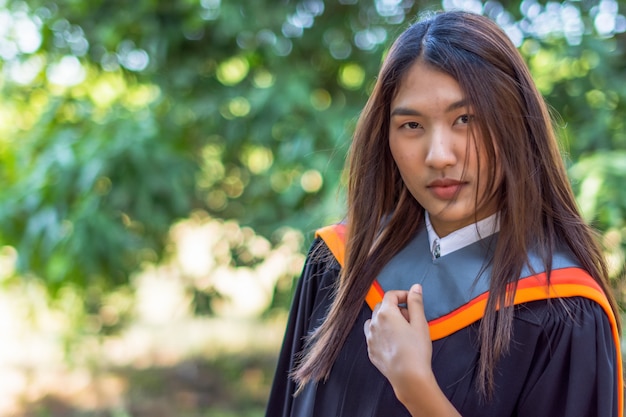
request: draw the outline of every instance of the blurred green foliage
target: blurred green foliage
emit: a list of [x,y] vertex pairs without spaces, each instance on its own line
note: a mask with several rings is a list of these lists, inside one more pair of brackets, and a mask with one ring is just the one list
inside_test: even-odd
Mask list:
[[539,86],[558,118],[573,183],[586,217],[610,238],[616,255],[612,273],[617,278],[624,270],[626,190],[626,150],[625,19],[620,13],[625,1],[596,0],[556,3],[445,0],[442,4],[407,0],[311,0],[273,1],[221,0],[133,1],[28,0],[0,0],[0,245],[15,246],[19,255],[18,274],[41,277],[52,293],[64,286],[113,288],[128,282],[129,276],[143,264],[161,259],[170,225],[198,209],[221,219],[234,219],[271,239],[273,232],[286,224],[306,232],[342,216],[341,174],[351,132],[377,72],[382,54],[393,38],[421,11],[460,7],[487,13],[505,28],[527,59]]

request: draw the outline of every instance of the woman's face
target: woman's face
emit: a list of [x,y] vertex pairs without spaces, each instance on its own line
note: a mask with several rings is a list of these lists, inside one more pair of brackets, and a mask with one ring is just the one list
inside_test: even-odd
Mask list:
[[487,217],[497,210],[496,200],[485,200],[485,196],[494,194],[486,189],[489,167],[495,161],[488,161],[481,141],[470,133],[473,117],[473,113],[457,81],[449,75],[434,69],[418,60],[409,70],[400,84],[396,95],[391,104],[389,144],[391,152],[406,186],[416,200],[428,211],[433,227],[440,237]]

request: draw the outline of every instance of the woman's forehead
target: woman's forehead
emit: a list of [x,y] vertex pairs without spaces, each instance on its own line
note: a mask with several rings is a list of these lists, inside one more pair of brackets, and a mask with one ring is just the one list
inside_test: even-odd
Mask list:
[[409,69],[397,86],[395,94],[391,102],[390,110],[392,115],[397,114],[420,114],[435,111],[439,113],[447,113],[469,107],[469,101],[457,81],[448,74],[418,60]]

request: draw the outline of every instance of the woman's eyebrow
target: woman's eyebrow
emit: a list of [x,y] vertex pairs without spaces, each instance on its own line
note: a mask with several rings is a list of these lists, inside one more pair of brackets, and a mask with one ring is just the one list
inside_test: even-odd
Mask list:
[[468,107],[469,104],[468,100],[464,98],[451,104],[446,108],[446,112],[450,112],[461,108]]
[[[398,116],[422,116],[423,114],[417,110],[405,107],[396,107],[391,111],[390,115],[391,117]],[[468,99],[462,99],[457,101],[450,104],[445,110],[446,113],[468,106]]]

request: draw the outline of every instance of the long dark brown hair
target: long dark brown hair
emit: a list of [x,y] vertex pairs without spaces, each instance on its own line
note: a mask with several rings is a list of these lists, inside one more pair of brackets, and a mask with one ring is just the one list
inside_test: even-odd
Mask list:
[[398,37],[387,54],[371,95],[359,119],[350,152],[349,165],[346,260],[330,310],[325,320],[310,337],[305,351],[293,376],[300,386],[327,377],[361,309],[368,289],[382,268],[423,226],[424,211],[403,183],[389,148],[390,105],[409,68],[419,59],[426,64],[453,77],[459,84],[475,116],[475,137],[482,139],[487,161],[499,161],[490,163],[486,190],[495,188],[500,224],[500,232],[491,265],[490,295],[479,332],[480,354],[478,369],[478,389],[484,396],[493,392],[495,363],[507,350],[510,344],[513,315],[512,302],[517,281],[531,251],[541,254],[547,272],[551,270],[553,254],[559,244],[566,244],[582,265],[605,291],[617,318],[617,307],[607,283],[607,269],[594,232],[583,220],[578,210],[566,173],[547,107],[535,86],[525,62],[505,33],[487,17],[464,12],[443,12],[431,16],[412,25]]

